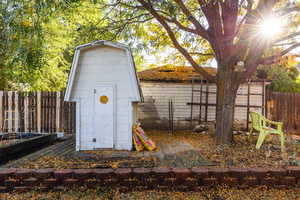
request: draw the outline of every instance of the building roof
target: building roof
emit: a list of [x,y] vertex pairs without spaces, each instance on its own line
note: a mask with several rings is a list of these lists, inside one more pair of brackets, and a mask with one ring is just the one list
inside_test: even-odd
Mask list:
[[[206,80],[202,75],[197,72],[196,72],[194,68],[190,66],[180,66],[166,65],[165,65],[157,67],[138,72],[138,76],[140,81],[144,81],[165,82],[190,82],[193,80],[196,82],[202,81],[206,81]],[[265,81],[269,82],[271,80],[268,80],[264,71],[260,70],[259,69],[257,75],[252,77],[251,81],[254,82],[260,82]],[[217,68],[211,67],[203,67],[203,69],[207,71],[210,75],[215,76],[216,76],[217,72]]]
[[[138,73],[138,76],[141,81],[152,81],[173,82],[189,82],[193,79],[196,81],[206,80],[203,76],[196,72],[193,67],[189,66],[177,66],[165,65],[163,66],[162,66],[145,70]],[[216,68],[210,67],[203,67],[207,72],[213,76],[216,76],[217,70]]]
[[94,47],[99,46],[108,46],[116,48],[125,50],[129,58],[130,71],[132,72],[134,81],[135,82],[136,90],[136,97],[137,101],[143,101],[142,91],[140,86],[138,77],[137,76],[136,69],[133,57],[130,48],[126,45],[120,43],[102,40],[98,40],[93,42],[77,46],[75,49],[75,53],[73,59],[72,65],[69,77],[65,95],[64,100],[66,101],[70,101],[70,99],[72,91],[74,79],[77,72],[78,61],[80,54],[81,50],[85,50]]

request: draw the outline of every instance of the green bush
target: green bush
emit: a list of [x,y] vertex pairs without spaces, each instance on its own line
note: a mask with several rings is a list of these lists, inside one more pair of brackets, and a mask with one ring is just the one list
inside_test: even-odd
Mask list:
[[273,67],[268,70],[268,78],[272,80],[272,82],[269,86],[269,87],[272,91],[281,92],[300,93],[300,84],[299,73],[296,67],[289,67],[289,68],[279,65],[274,67]]

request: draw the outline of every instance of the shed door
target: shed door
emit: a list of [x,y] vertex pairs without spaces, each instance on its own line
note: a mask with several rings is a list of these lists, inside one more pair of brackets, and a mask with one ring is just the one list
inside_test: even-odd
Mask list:
[[94,114],[95,112],[94,121],[94,148],[113,148],[114,134],[114,88],[111,86],[103,86],[95,88],[94,93]]

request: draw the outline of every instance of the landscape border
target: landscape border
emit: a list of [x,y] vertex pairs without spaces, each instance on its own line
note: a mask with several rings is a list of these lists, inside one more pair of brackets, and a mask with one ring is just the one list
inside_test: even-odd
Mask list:
[[263,185],[274,188],[287,188],[300,186],[300,167],[292,166],[288,166],[284,168],[209,168],[203,167],[187,169],[189,168],[118,168],[114,169],[110,168],[98,169],[35,169],[13,168],[4,168],[0,169],[0,192],[17,191],[23,191],[35,189],[39,189],[48,190],[77,188],[81,186],[85,186],[89,188],[101,187],[118,188],[123,191],[156,189],[161,190],[190,191],[196,191],[203,187],[212,187],[220,185],[227,185],[233,187],[246,188]]

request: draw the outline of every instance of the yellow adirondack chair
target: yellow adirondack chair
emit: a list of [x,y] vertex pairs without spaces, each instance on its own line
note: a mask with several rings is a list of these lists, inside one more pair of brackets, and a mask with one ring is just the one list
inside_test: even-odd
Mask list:
[[[259,132],[258,140],[257,141],[256,145],[256,149],[260,149],[261,146],[265,138],[268,134],[276,134],[280,136],[281,149],[281,153],[285,151],[284,140],[285,142],[284,134],[282,130],[283,123],[281,122],[277,122],[269,120],[262,115],[256,112],[250,112],[251,122],[252,120],[252,126],[251,126],[249,135],[250,137],[254,130],[255,131]],[[271,126],[275,124],[276,128],[272,128]]]

